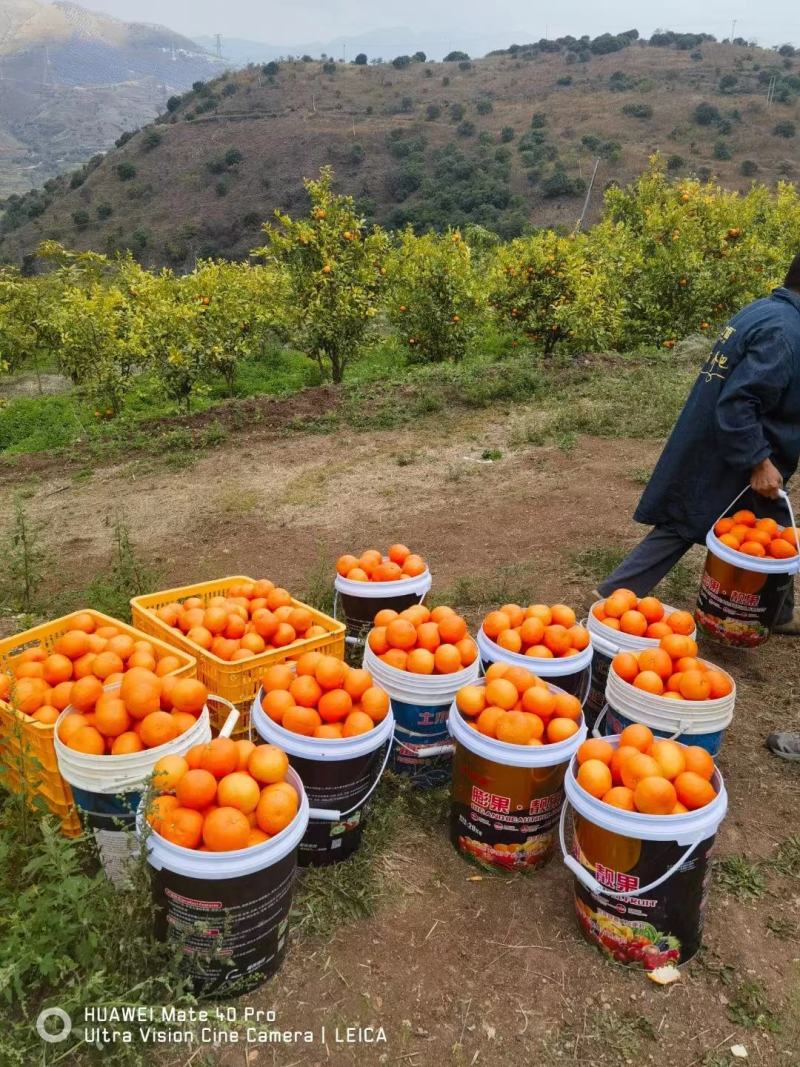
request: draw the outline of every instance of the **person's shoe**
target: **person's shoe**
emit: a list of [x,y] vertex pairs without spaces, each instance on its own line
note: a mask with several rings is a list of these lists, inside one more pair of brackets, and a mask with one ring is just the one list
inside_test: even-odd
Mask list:
[[789,731],[781,731],[770,734],[766,741],[766,745],[773,754],[783,759],[791,761],[800,761],[800,733]]
[[795,608],[792,617],[787,622],[773,626],[772,631],[774,633],[786,636],[800,636],[800,608]]

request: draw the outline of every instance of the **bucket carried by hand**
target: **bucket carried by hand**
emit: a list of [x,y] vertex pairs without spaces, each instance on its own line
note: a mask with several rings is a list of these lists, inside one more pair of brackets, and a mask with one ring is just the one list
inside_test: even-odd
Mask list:
[[[707,555],[695,612],[696,625],[704,635],[717,642],[734,648],[752,648],[761,645],[768,639],[785,600],[792,588],[793,576],[800,571],[800,556],[796,555],[787,559],[747,555],[723,543],[714,529],[750,487],[746,487],[713,525],[706,537]],[[796,529],[794,513],[787,493],[781,489],[779,496],[785,505],[792,528]]]

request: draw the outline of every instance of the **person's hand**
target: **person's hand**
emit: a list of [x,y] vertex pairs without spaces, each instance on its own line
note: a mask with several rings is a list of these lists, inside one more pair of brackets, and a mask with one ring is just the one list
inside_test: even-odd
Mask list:
[[753,468],[751,472],[750,485],[753,490],[762,496],[773,499],[777,498],[780,491],[783,487],[783,477],[777,468],[768,457]]

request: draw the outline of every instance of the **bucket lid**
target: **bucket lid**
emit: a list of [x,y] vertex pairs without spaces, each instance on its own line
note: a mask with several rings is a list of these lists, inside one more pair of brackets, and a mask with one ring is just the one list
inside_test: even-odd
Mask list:
[[[712,778],[712,783],[717,790],[717,797],[703,808],[678,815],[662,816],[630,812],[605,803],[586,792],[577,782],[577,756],[573,756],[565,776],[564,783],[567,800],[577,813],[592,823],[612,832],[631,838],[656,841],[676,841],[680,846],[702,841],[715,834],[727,811],[727,794],[722,776],[717,768]],[[620,736],[603,738],[614,747],[620,744]]]
[[733,678],[726,672],[705,661],[700,661],[724,674],[731,681],[732,691],[724,697],[701,701],[675,701],[644,691],[621,679],[612,666],[609,670],[605,694],[607,703],[618,712],[654,729],[675,734],[699,734],[716,732],[726,729],[732,721],[736,696],[736,687]]
[[261,702],[264,690],[259,689],[251,708],[251,721],[258,735],[263,741],[279,746],[291,756],[324,762],[334,762],[358,758],[376,750],[392,737],[394,729],[394,718],[391,707],[386,717],[369,732],[346,738],[336,739],[307,737],[287,730],[269,717],[264,711]]
[[[594,615],[594,608],[599,604],[604,603],[604,598],[592,604],[587,618],[586,626],[591,635],[594,648],[605,655],[612,657],[620,652],[629,651],[634,652],[653,647],[658,647],[660,639],[640,637],[611,629]],[[665,616],[677,610],[671,606],[663,604]],[[690,636],[696,640],[696,628]]]
[[791,574],[800,573],[800,556],[796,556],[789,559],[777,559],[770,557],[756,557],[737,551],[722,543],[714,532],[713,528],[706,534],[706,544],[708,549],[718,558],[743,570],[768,574]]
[[[452,737],[470,751],[479,756],[498,764],[526,768],[554,767],[570,760],[587,736],[587,729],[582,716],[579,731],[565,741],[538,746],[518,745],[501,741],[486,736],[468,726],[454,702],[448,716],[448,728]],[[561,692],[553,687],[547,687],[556,692]]]
[[579,673],[591,665],[593,655],[592,634],[588,647],[573,656],[546,658],[531,657],[506,650],[489,638],[481,626],[477,636],[477,642],[482,658],[496,662],[500,661],[515,666],[520,666],[542,678],[559,678]]
[[393,700],[415,705],[436,707],[449,704],[459,689],[474,682],[480,676],[480,662],[478,657],[467,667],[459,671],[442,675],[423,675],[397,669],[384,662],[372,651],[367,643],[364,650],[363,666],[371,675],[378,686],[386,691]]
[[[59,738],[59,728],[67,716],[78,710],[69,705],[59,716],[55,724],[53,737],[59,772],[71,786],[93,793],[107,795],[136,791],[143,788],[157,761],[165,755],[183,755],[196,745],[205,743],[211,740],[209,709],[205,707],[193,726],[168,743],[139,752],[125,755],[92,755],[78,752],[66,746]],[[119,687],[109,687],[110,692]]]
[[[290,767],[287,773],[287,779],[297,792],[299,799],[298,812],[288,826],[265,842],[244,849],[222,852],[208,852],[185,848],[168,841],[151,828],[146,837],[147,860],[154,869],[165,869],[185,876],[213,881],[239,877],[261,871],[279,862],[296,848],[305,835],[309,819],[309,804],[300,776]],[[141,840],[145,835],[145,798],[142,798],[137,814],[137,833]]]
[[432,577],[430,572],[427,568],[421,575],[399,580],[382,582],[370,582],[353,581],[337,574],[334,581],[334,588],[341,593],[350,596],[365,599],[388,599],[401,596],[413,595],[422,597],[430,590],[432,583]]

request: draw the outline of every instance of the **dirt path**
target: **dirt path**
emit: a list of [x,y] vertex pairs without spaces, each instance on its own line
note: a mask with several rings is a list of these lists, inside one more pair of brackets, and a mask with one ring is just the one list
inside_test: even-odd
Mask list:
[[[296,945],[279,977],[249,1000],[277,1012],[280,1030],[327,1027],[325,1042],[251,1048],[246,1063],[295,1066],[389,1064],[399,1067],[515,1067],[526,1063],[608,1065],[651,1063],[721,1067],[735,1062],[728,1050],[739,1043],[758,1067],[800,1064],[798,985],[800,880],[767,869],[765,892],[748,902],[715,887],[710,900],[705,951],[675,986],[660,990],[640,975],[611,966],[581,940],[572,911],[570,878],[558,861],[531,877],[502,878],[476,872],[452,850],[441,820],[427,828],[411,821],[382,856],[383,902],[375,917],[341,926],[329,943],[305,938]],[[482,413],[460,423],[430,421],[410,429],[368,435],[292,436],[269,442],[241,435],[184,471],[140,463],[99,469],[87,482],[47,475],[35,484],[28,504],[58,562],[58,584],[80,586],[109,556],[109,520],[121,508],[142,558],[156,563],[165,582],[177,584],[232,573],[267,575],[300,590],[321,558],[401,538],[429,557],[438,589],[496,574],[503,566],[526,564],[531,599],[585,601],[591,584],[575,574],[575,552],[630,543],[637,533],[629,518],[639,490],[635,473],[653,466],[657,442],[582,439],[570,454],[554,448],[513,448],[514,422]],[[800,769],[779,764],[762,746],[769,729],[797,722],[799,646],[777,637],[759,652],[714,656],[735,672],[740,685],[736,719],[720,762],[731,794],[731,810],[719,837],[719,855],[745,854],[750,862],[771,857],[780,843],[799,831]],[[336,1044],[335,1028],[384,1026],[387,1044]],[[243,1049],[217,1050],[215,1062],[242,1064]],[[487,447],[503,453],[495,463],[481,459]],[[0,490],[0,507],[7,511],[11,487]]]

